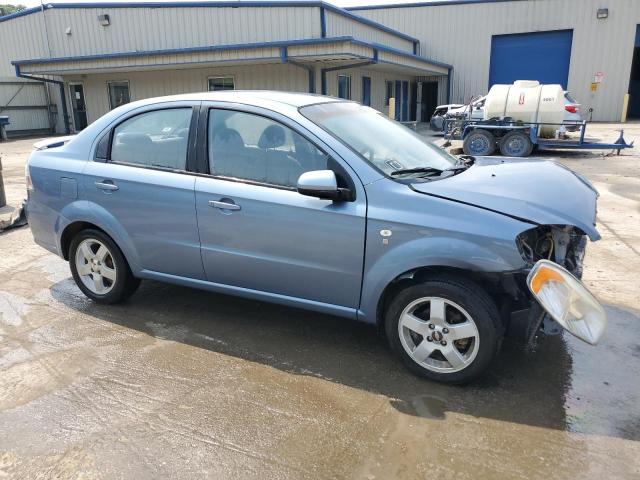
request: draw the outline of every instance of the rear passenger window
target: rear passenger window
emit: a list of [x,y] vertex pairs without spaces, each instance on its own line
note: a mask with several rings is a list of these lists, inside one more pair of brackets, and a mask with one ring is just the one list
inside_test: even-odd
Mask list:
[[286,187],[296,187],[299,176],[304,172],[327,169],[327,155],[299,134],[284,125],[265,117],[248,113],[225,110],[212,109],[209,114],[208,133],[208,149],[210,174]]
[[115,162],[182,170],[186,168],[187,147],[192,110],[191,108],[175,108],[144,113],[131,118],[118,125],[114,130],[110,161]]

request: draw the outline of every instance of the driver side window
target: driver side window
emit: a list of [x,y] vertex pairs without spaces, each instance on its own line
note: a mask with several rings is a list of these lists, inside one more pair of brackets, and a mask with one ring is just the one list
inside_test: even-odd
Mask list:
[[327,169],[327,155],[310,142],[287,126],[263,116],[242,112],[218,109],[211,109],[209,114],[208,129],[208,146],[209,172],[214,175],[285,187],[295,188],[299,177],[303,172]]
[[186,170],[187,149],[190,123],[192,115],[192,108],[175,108],[146,112],[128,119],[114,128],[110,161],[144,166]]

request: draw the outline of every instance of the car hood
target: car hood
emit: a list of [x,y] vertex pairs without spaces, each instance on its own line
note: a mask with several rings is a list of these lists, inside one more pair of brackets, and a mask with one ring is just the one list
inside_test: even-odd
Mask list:
[[581,229],[594,241],[601,237],[595,227],[597,191],[584,177],[553,161],[539,160],[513,160],[489,158],[479,158],[470,168],[463,172],[445,179],[427,182],[414,183],[410,186],[417,192],[460,202],[538,224],[557,225],[572,225]]

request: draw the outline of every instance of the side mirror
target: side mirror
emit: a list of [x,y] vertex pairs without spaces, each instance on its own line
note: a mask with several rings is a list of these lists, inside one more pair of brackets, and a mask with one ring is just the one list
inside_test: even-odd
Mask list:
[[337,179],[335,173],[331,170],[317,170],[303,173],[299,178],[297,184],[297,190],[299,194],[330,200],[350,200],[351,194],[348,189],[339,188],[337,184]]

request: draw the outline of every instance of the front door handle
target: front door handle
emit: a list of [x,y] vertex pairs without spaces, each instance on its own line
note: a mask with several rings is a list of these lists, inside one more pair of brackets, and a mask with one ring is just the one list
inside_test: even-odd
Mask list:
[[116,191],[120,188],[111,181],[107,180],[106,180],[102,182],[95,182],[95,186],[99,189],[105,191]]
[[236,211],[241,210],[241,206],[234,203],[232,203],[224,201],[209,201],[209,206],[220,209],[225,210]]

